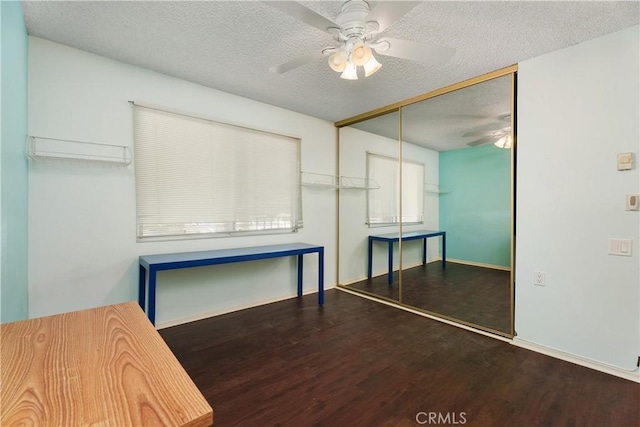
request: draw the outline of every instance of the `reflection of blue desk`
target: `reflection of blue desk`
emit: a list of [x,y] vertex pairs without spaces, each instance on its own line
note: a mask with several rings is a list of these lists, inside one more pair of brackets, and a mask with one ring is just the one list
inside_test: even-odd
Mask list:
[[286,244],[206,251],[139,256],[139,304],[145,311],[146,289],[146,275],[148,271],[149,293],[149,305],[148,316],[151,322],[155,325],[156,293],[156,271],[206,266],[298,255],[298,297],[302,296],[303,255],[317,252],[319,257],[318,300],[319,305],[323,305],[324,299],[324,247],[305,243]]
[[[392,284],[393,278],[393,243],[399,241],[399,232],[379,235],[370,235],[368,242],[368,279],[372,279],[373,241],[388,242],[388,284]],[[427,257],[427,239],[431,237],[442,236],[442,269],[446,268],[446,231],[420,230],[402,233],[402,241],[422,239],[423,244],[422,262],[425,266]]]

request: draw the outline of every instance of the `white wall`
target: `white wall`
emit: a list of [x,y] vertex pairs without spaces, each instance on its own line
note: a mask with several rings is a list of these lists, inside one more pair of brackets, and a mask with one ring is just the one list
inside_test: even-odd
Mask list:
[[[631,151],[639,155],[639,28],[638,26],[518,64],[518,131],[516,285],[515,328],[520,339],[628,370],[635,370],[640,348],[640,212],[625,212],[625,194],[639,192],[639,170],[616,171],[616,153]],[[633,257],[608,256],[608,241],[610,237],[633,239]],[[546,287],[533,286],[534,269],[546,272]]]
[[[380,234],[398,232],[398,225],[370,228],[365,223],[367,215],[367,206],[366,191],[362,189],[345,189],[340,191],[340,283],[345,284],[365,279],[367,275],[368,239],[369,234]],[[366,178],[366,151],[398,158],[399,152],[397,141],[350,127],[340,128],[340,176]],[[403,143],[403,159],[420,162],[425,165],[425,181],[434,184],[438,184],[438,152],[408,143]],[[425,223],[421,225],[403,226],[404,231],[422,229],[438,230],[438,195],[434,193],[425,193]],[[419,241],[404,242],[403,251],[403,262],[404,268],[421,263],[421,245]],[[386,244],[374,244],[373,253],[373,275],[386,274],[388,261]],[[438,259],[440,255],[440,239],[428,239],[428,260]],[[399,267],[398,247],[394,244],[394,270]]]
[[[135,167],[100,167],[61,162],[31,161],[29,176],[29,316],[34,317],[137,299],[138,255],[301,241],[325,245],[325,283],[327,287],[335,286],[335,193],[317,192],[303,188],[304,228],[296,234],[137,243],[135,229]],[[132,107],[127,101],[138,100],[223,121],[295,136],[302,137],[302,170],[311,172],[332,174],[335,170],[335,129],[332,123],[218,91],[30,36],[29,43],[29,135],[133,146]],[[164,325],[289,297],[296,296],[296,258],[281,259],[165,272],[158,273],[157,325]],[[317,256],[308,254],[305,258],[304,292],[317,290]]]

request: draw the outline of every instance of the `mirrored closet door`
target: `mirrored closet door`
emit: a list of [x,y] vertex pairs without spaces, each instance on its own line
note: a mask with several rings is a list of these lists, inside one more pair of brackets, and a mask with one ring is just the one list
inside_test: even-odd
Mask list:
[[[368,189],[360,202],[351,194],[340,191],[339,284],[350,289],[394,300],[400,305],[501,335],[513,336],[513,242],[515,135],[515,67],[511,67],[407,101],[389,114],[340,127],[340,171],[345,173],[353,167],[355,147],[348,136],[357,131],[363,141],[385,141],[396,150],[394,175],[401,183],[393,196]],[[363,208],[372,209],[380,199],[397,201],[397,217],[389,216],[384,224],[377,224],[369,211],[365,221],[360,220],[358,234],[351,231],[356,224],[349,213]],[[392,153],[366,148],[360,154],[369,181],[386,180],[375,174],[385,169],[385,159],[376,157]],[[372,278],[361,279],[353,268],[359,257],[368,259],[368,245],[373,238]],[[361,249],[349,258],[342,251],[359,244]],[[393,261],[391,277],[383,262]]]
[[401,301],[398,270],[399,262],[399,245],[382,241],[386,235],[399,233],[400,222],[399,218],[401,182],[400,174],[399,113],[395,110],[385,114],[340,128],[339,138],[339,283],[349,288],[380,298],[397,302]]

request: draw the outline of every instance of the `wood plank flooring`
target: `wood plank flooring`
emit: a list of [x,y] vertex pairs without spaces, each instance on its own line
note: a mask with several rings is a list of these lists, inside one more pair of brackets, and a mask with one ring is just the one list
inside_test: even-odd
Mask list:
[[640,426],[640,384],[629,381],[523,349],[500,341],[332,289],[326,292],[325,306],[320,309],[314,294],[161,330],[160,333],[214,409],[216,427],[235,426],[330,426],[334,427],[417,426],[416,416],[423,425],[458,425],[475,426]]
[[[509,334],[511,333],[511,307],[510,272],[449,262],[446,269],[442,270],[440,261],[434,261],[426,265],[403,270],[402,303],[417,308]],[[394,283],[389,287],[386,274],[348,285],[349,288],[364,291],[398,301],[400,297],[398,286],[398,272],[394,272]]]

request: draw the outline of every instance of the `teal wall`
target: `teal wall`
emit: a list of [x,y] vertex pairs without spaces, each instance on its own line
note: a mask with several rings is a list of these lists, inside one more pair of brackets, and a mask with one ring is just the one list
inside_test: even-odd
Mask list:
[[0,213],[2,240],[0,254],[0,294],[1,306],[0,319],[1,323],[28,318],[27,265],[28,167],[25,151],[27,128],[27,51],[28,39],[20,1],[11,1],[0,1],[1,69],[0,79],[1,125],[0,160]]
[[439,153],[439,183],[442,190],[450,192],[439,195],[439,219],[440,229],[447,231],[447,257],[454,259],[506,267],[510,267],[510,231],[511,223],[510,200],[511,183],[510,172],[511,167],[510,150],[497,148],[492,143],[481,146]]

